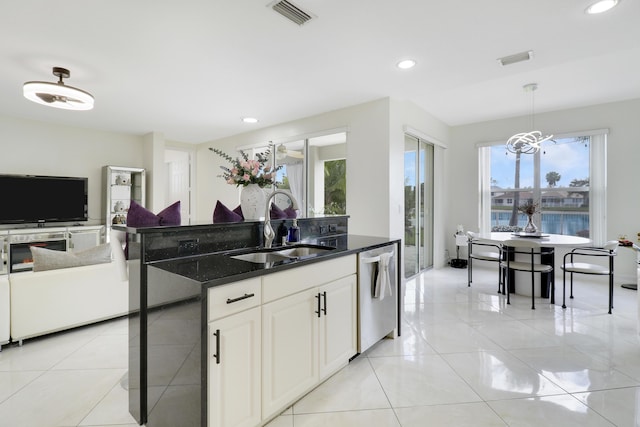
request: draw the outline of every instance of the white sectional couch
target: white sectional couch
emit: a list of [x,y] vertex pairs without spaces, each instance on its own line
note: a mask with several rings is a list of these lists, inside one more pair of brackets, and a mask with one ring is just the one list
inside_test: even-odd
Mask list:
[[8,343],[10,339],[10,285],[7,276],[0,276],[0,352],[3,345]]
[[107,264],[99,264],[45,271],[16,273],[9,276],[11,309],[10,322],[11,340],[17,341],[70,328],[124,315],[128,313],[128,280],[123,280],[115,261]]
[[[8,342],[8,336],[5,336],[5,329],[10,329],[11,340],[21,342],[25,339],[125,315],[129,313],[129,291],[126,262],[120,241],[112,238],[111,246],[113,258],[111,262],[50,270],[14,273],[8,276],[8,290],[10,305],[10,310],[5,311],[2,305],[4,300],[4,290],[3,277],[0,277],[0,344]],[[4,322],[4,312],[10,313],[10,322]]]

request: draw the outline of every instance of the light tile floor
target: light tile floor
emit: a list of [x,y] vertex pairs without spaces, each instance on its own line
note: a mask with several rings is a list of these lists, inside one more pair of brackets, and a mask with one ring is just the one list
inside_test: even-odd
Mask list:
[[[576,297],[565,311],[538,298],[535,311],[530,309],[530,297],[513,296],[508,306],[504,297],[496,293],[495,272],[476,268],[473,287],[467,288],[466,270],[446,269],[428,271],[406,284],[402,337],[382,341],[307,395],[270,423],[268,427],[357,426],[375,427],[470,426],[640,426],[640,342],[637,329],[637,293],[616,286],[614,314],[607,315],[607,288],[603,280],[579,281],[576,285]],[[127,320],[120,319],[24,342],[24,346],[7,346],[0,354],[0,427],[136,426],[127,411],[127,396],[122,384],[127,368]],[[555,298],[560,302],[561,288]]]

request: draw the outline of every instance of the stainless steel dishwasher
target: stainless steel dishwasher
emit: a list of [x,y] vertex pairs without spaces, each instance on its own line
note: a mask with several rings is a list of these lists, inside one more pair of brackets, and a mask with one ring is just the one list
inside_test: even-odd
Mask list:
[[397,255],[395,251],[395,244],[361,252],[358,256],[358,296],[359,302],[358,325],[358,350],[360,354],[386,336],[395,334],[397,324],[397,305],[398,291],[396,270],[397,266]]

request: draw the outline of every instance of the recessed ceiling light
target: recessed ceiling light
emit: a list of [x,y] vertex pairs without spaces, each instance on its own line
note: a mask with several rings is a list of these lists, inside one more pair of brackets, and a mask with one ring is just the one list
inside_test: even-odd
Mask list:
[[257,118],[251,117],[243,117],[242,120],[245,123],[257,123],[259,120]]
[[586,10],[586,14],[597,14],[605,12],[611,9],[617,5],[618,0],[601,0],[589,6]]
[[411,59],[406,59],[397,63],[397,67],[403,69],[409,69],[415,66],[416,65],[416,61]]

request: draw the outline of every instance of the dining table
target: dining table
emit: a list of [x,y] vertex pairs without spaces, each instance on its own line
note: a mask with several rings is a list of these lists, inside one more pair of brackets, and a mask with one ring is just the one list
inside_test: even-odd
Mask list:
[[[592,239],[576,236],[547,233],[537,233],[533,234],[513,232],[490,232],[488,233],[478,233],[477,238],[486,242],[501,245],[507,249],[505,254],[508,254],[509,242],[511,240],[531,239],[539,243],[543,253],[540,262],[554,267],[554,271],[549,273],[544,273],[540,275],[540,282],[536,279],[534,288],[539,295],[544,298],[548,298],[550,294],[550,290],[555,288],[555,249],[561,248],[570,249],[577,247],[593,246]],[[531,283],[530,274],[518,271],[509,271],[507,274],[509,278],[509,292],[522,295],[531,296]]]

